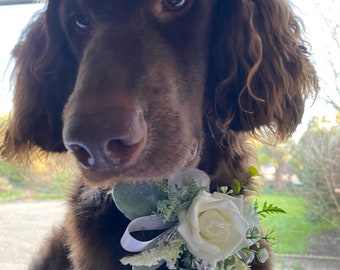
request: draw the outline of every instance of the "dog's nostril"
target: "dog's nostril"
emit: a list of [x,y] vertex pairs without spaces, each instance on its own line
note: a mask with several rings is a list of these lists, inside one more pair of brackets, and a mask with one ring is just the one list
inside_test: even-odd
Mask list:
[[131,142],[118,139],[112,139],[108,141],[106,145],[106,153],[109,158],[114,159],[128,158],[134,151],[137,144],[131,143]]
[[117,140],[113,139],[109,141],[108,141],[106,149],[110,155],[110,153],[112,153],[116,152],[119,153],[124,152],[124,150],[126,147],[122,140]]
[[78,144],[72,144],[67,147],[73,152],[74,155],[81,164],[82,166],[86,168],[90,168],[94,166],[95,164],[95,160],[94,158],[89,151],[88,152],[85,148]]

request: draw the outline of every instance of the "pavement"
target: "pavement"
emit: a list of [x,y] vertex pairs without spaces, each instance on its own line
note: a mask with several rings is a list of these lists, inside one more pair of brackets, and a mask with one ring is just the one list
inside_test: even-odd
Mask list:
[[29,202],[12,203],[4,204],[0,204],[0,270],[21,270],[26,269],[33,255],[38,251],[39,247],[53,227],[61,223],[66,209],[66,203],[63,201],[33,201]]

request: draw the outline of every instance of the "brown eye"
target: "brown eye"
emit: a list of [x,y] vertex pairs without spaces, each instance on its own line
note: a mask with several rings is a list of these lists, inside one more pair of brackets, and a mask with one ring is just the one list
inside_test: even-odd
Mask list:
[[73,28],[77,30],[79,32],[85,32],[89,31],[91,27],[91,23],[88,17],[84,15],[77,14],[77,15],[72,16],[71,21]]
[[182,8],[186,5],[187,0],[164,0],[164,3],[168,9],[173,10],[178,10]]

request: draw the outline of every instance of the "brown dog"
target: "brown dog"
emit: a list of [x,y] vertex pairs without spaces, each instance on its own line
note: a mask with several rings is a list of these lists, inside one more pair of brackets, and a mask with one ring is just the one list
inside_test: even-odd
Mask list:
[[[101,269],[131,269],[118,261],[126,254],[118,242],[128,222],[115,207],[110,195],[111,185],[118,181],[135,181],[166,177],[185,168],[198,167],[211,176],[213,187],[230,184],[231,178],[247,179],[250,154],[245,140],[256,134],[269,133],[282,140],[290,136],[300,122],[304,109],[304,100],[318,89],[317,77],[301,34],[300,20],[296,18],[286,0],[124,0],[49,0],[46,11],[41,13],[26,30],[13,52],[16,61],[14,106],[2,150],[3,155],[10,159],[22,159],[35,145],[48,152],[61,152],[71,150],[79,162],[82,174],[71,194],[69,210],[63,227],[55,231],[32,265],[30,269],[76,269],[80,270]],[[257,265],[255,261],[252,269],[270,269],[269,264]]]

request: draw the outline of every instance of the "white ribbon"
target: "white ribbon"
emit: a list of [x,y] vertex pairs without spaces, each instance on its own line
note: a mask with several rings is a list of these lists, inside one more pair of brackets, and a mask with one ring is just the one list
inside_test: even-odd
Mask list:
[[161,237],[168,232],[162,233],[156,237],[148,241],[140,241],[135,238],[131,235],[132,232],[143,231],[161,230],[165,230],[173,227],[177,223],[173,222],[168,222],[164,223],[162,215],[151,215],[137,218],[131,221],[125,231],[121,239],[121,244],[123,248],[127,251],[132,252],[140,252],[150,248],[155,245],[160,237]]
[[[169,230],[162,233],[156,237],[148,241],[140,241],[134,238],[131,233],[139,231],[165,230],[176,226],[176,222],[168,222],[164,223],[162,215],[155,214],[153,215],[140,217],[135,219],[130,222],[123,235],[121,239],[121,244],[123,248],[127,251],[132,252],[140,252],[153,247],[158,241],[161,237],[166,236]],[[169,177],[168,183],[171,187],[175,188],[175,186],[182,187],[185,180],[193,179],[198,187],[202,187],[209,190],[210,180],[209,176],[203,172],[194,168],[190,168],[186,170],[178,173],[176,173]]]

